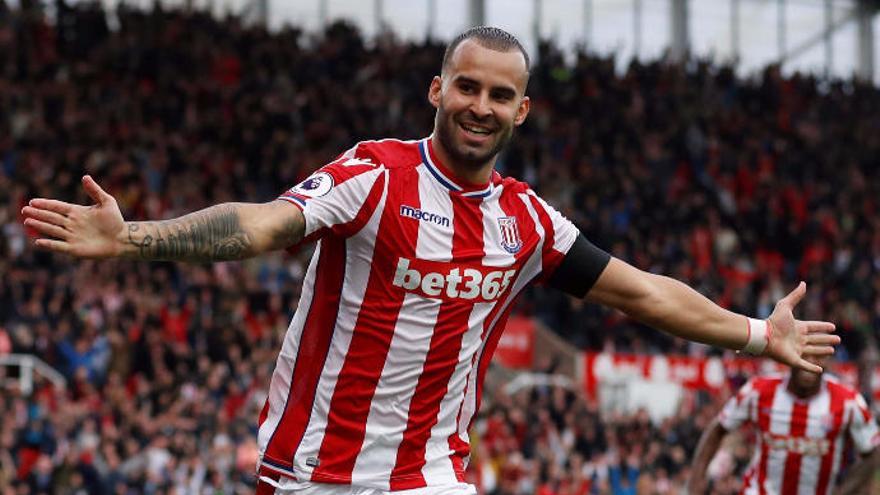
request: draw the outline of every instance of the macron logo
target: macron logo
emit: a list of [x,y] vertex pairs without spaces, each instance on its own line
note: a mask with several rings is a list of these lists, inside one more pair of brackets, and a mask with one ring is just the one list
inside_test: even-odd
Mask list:
[[424,221],[446,227],[450,226],[450,219],[440,215],[420,210],[420,209],[405,205],[400,205],[400,215],[406,217],[421,221]]

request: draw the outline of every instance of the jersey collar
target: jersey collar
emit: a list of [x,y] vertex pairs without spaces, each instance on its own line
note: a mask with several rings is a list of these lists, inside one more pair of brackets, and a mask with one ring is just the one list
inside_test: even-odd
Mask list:
[[462,196],[482,199],[488,196],[492,193],[494,180],[498,174],[493,169],[493,180],[483,184],[474,184],[465,182],[455,178],[454,174],[444,165],[440,162],[435,153],[431,144],[432,136],[422,139],[419,143],[419,150],[421,154],[422,160],[428,170],[434,178],[449,190],[460,193]]

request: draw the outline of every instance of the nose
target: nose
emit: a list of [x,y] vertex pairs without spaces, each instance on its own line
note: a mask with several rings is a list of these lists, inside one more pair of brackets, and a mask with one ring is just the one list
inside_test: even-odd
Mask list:
[[480,92],[472,101],[470,110],[479,119],[483,119],[491,116],[492,112],[489,95],[485,92]]

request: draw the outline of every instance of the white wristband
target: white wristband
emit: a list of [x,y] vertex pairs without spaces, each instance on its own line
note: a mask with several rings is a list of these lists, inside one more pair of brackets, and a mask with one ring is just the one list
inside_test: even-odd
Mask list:
[[748,339],[745,345],[741,350],[741,352],[753,355],[761,355],[768,345],[770,337],[770,331],[768,328],[768,321],[751,318],[747,318],[748,326]]

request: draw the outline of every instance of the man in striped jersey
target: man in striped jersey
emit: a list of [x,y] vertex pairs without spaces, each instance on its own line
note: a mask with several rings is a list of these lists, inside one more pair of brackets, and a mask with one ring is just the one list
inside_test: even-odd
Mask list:
[[869,493],[870,477],[878,466],[880,430],[864,399],[858,392],[825,373],[815,373],[801,369],[792,369],[790,373],[751,378],[727,403],[717,418],[702,436],[694,458],[690,486],[691,495],[706,493],[708,486],[706,474],[708,466],[728,432],[750,423],[757,430],[757,449],[746,472],[743,487],[743,494],[775,494],[830,495],[841,466],[848,438],[862,459],[847,472],[846,481],[837,493]]
[[448,45],[440,74],[429,84],[428,101],[437,109],[433,135],[417,141],[386,140],[361,142],[274,201],[262,204],[225,203],[175,219],[156,222],[124,222],[114,199],[87,176],[83,185],[96,204],[89,207],[39,198],[23,209],[27,224],[43,234],[36,246],[76,256],[205,261],[234,260],[315,241],[316,249],[306,276],[299,304],[279,354],[258,431],[260,491],[295,490],[299,493],[359,493],[459,494],[475,492],[463,479],[469,452],[468,430],[479,407],[483,378],[515,298],[532,282],[543,282],[576,296],[617,308],[634,318],[684,338],[768,356],[793,366],[820,369],[802,358],[828,354],[839,341],[830,323],[797,321],[791,311],[806,291],[803,283],[779,303],[768,321],[754,320],[723,309],[676,280],[642,271],[592,245],[572,224],[522,182],[500,176],[494,169],[498,154],[528,114],[530,102],[525,92],[529,75],[529,57],[516,38],[500,29],[481,27],[463,33]]

